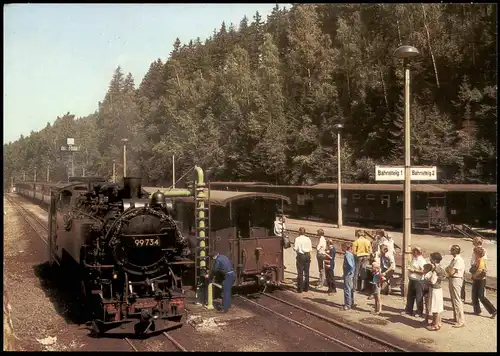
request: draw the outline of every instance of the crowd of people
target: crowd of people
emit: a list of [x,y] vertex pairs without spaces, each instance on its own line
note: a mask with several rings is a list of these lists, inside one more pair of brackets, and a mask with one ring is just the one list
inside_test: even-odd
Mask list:
[[[455,244],[451,246],[450,253],[453,257],[449,265],[444,268],[441,264],[443,258],[440,253],[434,252],[429,255],[429,263],[424,257],[422,249],[418,247],[412,247],[412,257],[408,267],[408,285],[405,310],[401,313],[422,318],[429,331],[441,330],[441,315],[444,310],[443,291],[447,279],[453,311],[455,328],[465,327],[464,305],[465,299],[465,284],[464,277],[466,269],[465,261],[461,256],[461,247]],[[387,294],[395,279],[395,241],[383,230],[377,230],[372,241],[368,239],[364,231],[356,229],[354,242],[341,244],[344,255],[343,274],[344,311],[355,307],[355,291],[368,290],[369,298],[375,301],[374,315],[382,312],[382,294]],[[469,270],[472,281],[472,292],[471,299],[475,315],[481,314],[481,303],[493,319],[498,312],[485,295],[485,287],[487,271],[486,263],[487,259],[482,239],[476,237],[473,242],[473,250]],[[316,247],[316,256],[319,272],[318,286],[322,288],[326,282],[328,295],[337,292],[334,272],[336,252],[333,240],[325,238],[323,229],[319,229],[317,233],[319,241]],[[309,271],[313,246],[303,227],[301,227],[294,244],[296,254],[297,280],[297,292],[301,293],[309,290]]]

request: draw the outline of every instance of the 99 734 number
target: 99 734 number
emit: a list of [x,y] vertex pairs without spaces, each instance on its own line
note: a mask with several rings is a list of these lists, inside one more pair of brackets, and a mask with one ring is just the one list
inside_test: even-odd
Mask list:
[[134,239],[134,242],[136,247],[155,246],[160,246],[160,239],[158,238],[146,238],[142,239],[136,238],[138,239]]

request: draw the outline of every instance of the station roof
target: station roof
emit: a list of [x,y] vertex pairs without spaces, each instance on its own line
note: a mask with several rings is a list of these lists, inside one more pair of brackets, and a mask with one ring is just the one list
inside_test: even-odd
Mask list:
[[[287,197],[279,194],[263,192],[239,192],[229,191],[215,190],[211,189],[209,193],[207,188],[205,192],[207,199],[210,198],[210,205],[225,206],[229,203],[234,201],[246,199],[261,198],[268,200],[282,200],[291,205],[291,200]],[[194,202],[194,197],[172,197],[172,199],[189,202]],[[162,191],[162,188],[152,187],[145,187],[144,189],[149,193],[153,193],[158,190]]]
[[[404,191],[404,184],[355,184],[343,183],[342,186],[342,190],[351,190],[384,191]],[[434,185],[426,184],[411,184],[411,191],[418,192],[444,192],[447,191]],[[321,183],[310,187],[311,189],[318,190],[336,190],[339,185],[332,183]]]
[[[411,184],[411,190],[415,192],[471,192],[497,192],[497,185],[481,184]],[[404,184],[356,184],[344,183],[342,186],[342,190],[365,190],[388,191],[404,191]],[[311,189],[326,190],[337,190],[337,184],[333,183],[321,183],[310,187]]]
[[270,185],[269,183],[263,182],[241,182],[221,181],[213,181],[215,182],[210,182],[210,185],[219,185],[238,186],[257,185]]

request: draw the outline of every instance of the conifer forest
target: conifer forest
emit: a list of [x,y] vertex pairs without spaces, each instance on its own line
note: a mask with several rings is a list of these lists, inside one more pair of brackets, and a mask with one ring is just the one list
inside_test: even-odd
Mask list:
[[496,183],[497,121],[497,4],[295,4],[288,9],[276,6],[266,20],[257,13],[251,18],[243,17],[239,24],[223,23],[204,41],[194,37],[187,44],[176,40],[170,53],[157,53],[162,59],[153,59],[144,78],[135,78],[119,65],[112,74],[107,92],[95,111],[84,117],[77,117],[69,112],[56,118],[43,129],[4,145],[4,186],[13,180],[33,180],[34,170],[38,171],[37,180],[43,181],[49,168],[51,181],[68,181],[68,162],[59,149],[72,136],[81,150],[74,155],[75,175],[111,177],[114,160],[118,179],[123,173],[123,138],[127,138],[127,175],[143,177],[143,185],[170,185],[172,181],[172,156],[175,156],[176,176],[180,177],[196,164],[208,172],[210,180],[254,181],[296,185],[335,181],[337,176],[337,138],[334,124],[342,123],[341,157],[343,182],[374,183],[374,165],[403,165],[404,71],[402,60],[394,57],[394,50],[400,45],[414,45],[421,54],[411,61],[411,165],[437,165],[439,183]]

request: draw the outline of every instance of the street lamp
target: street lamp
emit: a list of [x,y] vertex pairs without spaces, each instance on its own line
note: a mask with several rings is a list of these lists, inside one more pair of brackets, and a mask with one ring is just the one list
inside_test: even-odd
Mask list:
[[338,228],[341,228],[343,226],[342,207],[341,173],[341,156],[340,152],[341,144],[341,132],[345,125],[339,123],[339,124],[334,125],[334,128],[337,133],[337,171],[338,184],[337,182],[338,188],[337,200],[338,210]]
[[120,140],[123,142],[124,142],[123,149],[123,177],[126,177],[127,168],[126,165],[127,164],[126,159],[126,145],[128,141],[127,137]]
[[405,167],[404,192],[404,223],[403,244],[404,254],[402,270],[403,282],[401,290],[403,296],[406,295],[408,280],[407,282],[408,272],[407,274],[408,259],[410,255],[411,237],[411,200],[410,151],[410,70],[409,63],[410,59],[419,55],[419,51],[413,46],[404,45],[397,48],[394,53],[395,57],[404,59],[405,79],[404,90],[405,102],[404,125],[404,145]]

